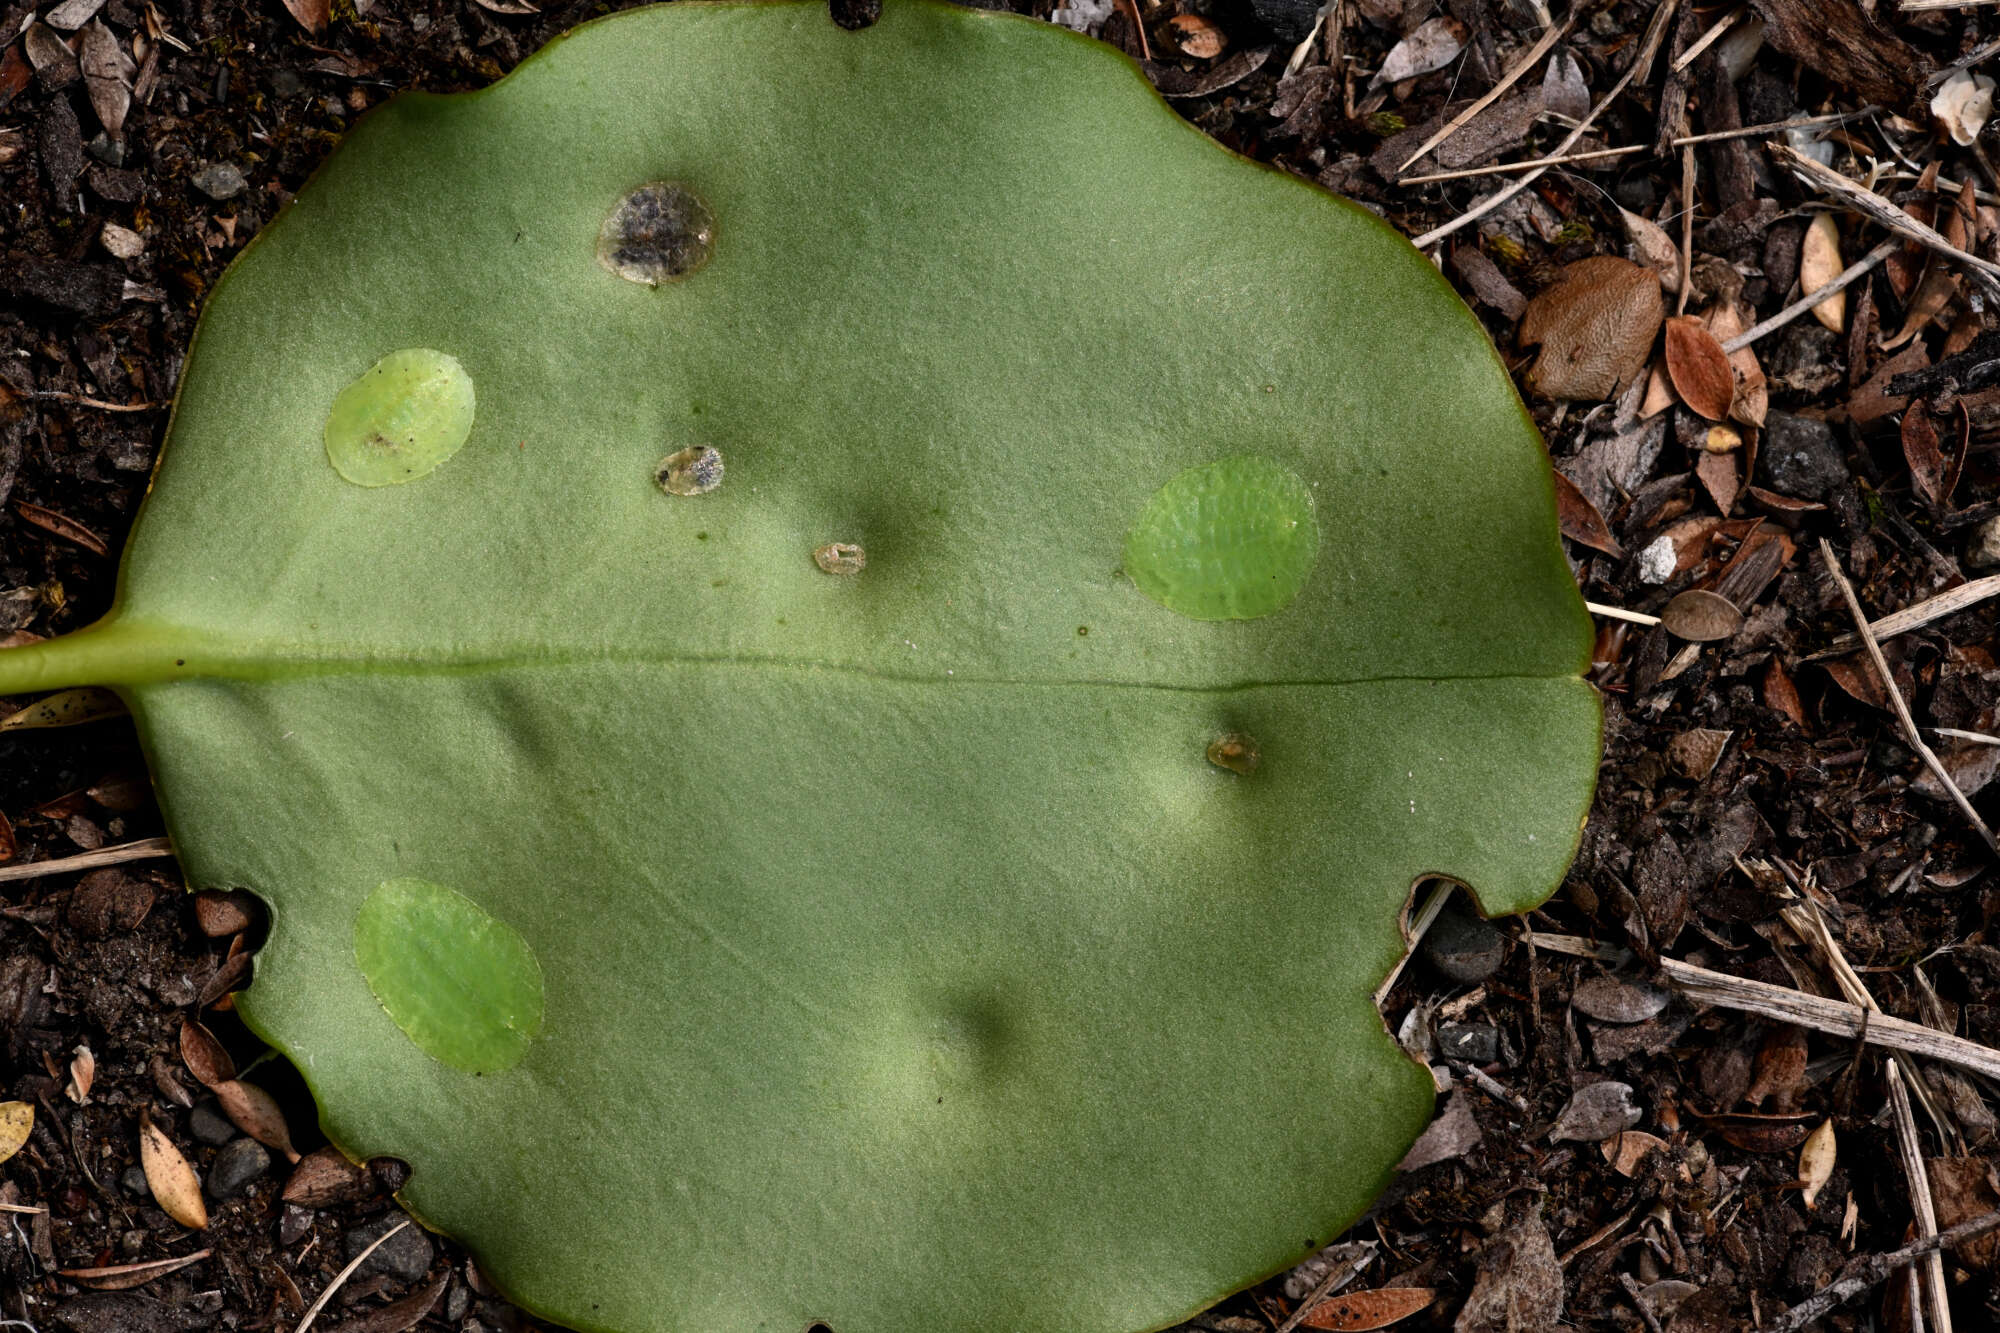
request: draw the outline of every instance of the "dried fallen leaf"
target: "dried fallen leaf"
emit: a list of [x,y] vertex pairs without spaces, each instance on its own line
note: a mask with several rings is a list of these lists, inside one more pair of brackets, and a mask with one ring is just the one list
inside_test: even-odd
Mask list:
[[1569,1140],[1598,1141],[1633,1127],[1644,1115],[1635,1103],[1631,1086],[1622,1082],[1602,1081],[1577,1089],[1558,1117],[1549,1134],[1550,1142]]
[[1666,1153],[1669,1146],[1664,1140],[1643,1131],[1627,1130],[1607,1138],[1599,1145],[1606,1162],[1621,1174],[1629,1178],[1636,1176],[1647,1157],[1654,1153]]
[[192,1265],[213,1255],[212,1249],[205,1248],[183,1256],[100,1267],[91,1267],[60,1270],[58,1275],[84,1286],[98,1290],[115,1291],[137,1287],[155,1278]]
[[1554,474],[1560,532],[1564,537],[1616,557],[1623,557],[1623,550],[1612,536],[1603,517],[1582,491],[1559,470]]
[[12,825],[4,813],[0,813],[0,863],[5,863],[14,859],[18,850],[17,842]]
[[1665,320],[1665,355],[1669,376],[1682,401],[1699,415],[1712,421],[1722,421],[1728,417],[1735,398],[1734,372],[1720,344],[1699,318],[1688,316],[1676,316]]
[[334,1333],[403,1333],[423,1320],[431,1311],[450,1282],[451,1274],[447,1271],[438,1275],[427,1286],[395,1302],[372,1310],[343,1322]]
[[[1939,1228],[1946,1229],[1990,1211],[2000,1203],[1987,1161],[1979,1156],[1932,1158],[1928,1160],[1928,1171]],[[1952,1254],[1969,1268],[1979,1272],[1989,1272],[2000,1259],[2000,1237],[1990,1232],[1953,1249]]]
[[1551,399],[1608,400],[1644,370],[1665,314],[1660,281],[1655,271],[1614,256],[1596,256],[1568,265],[1555,283],[1531,299],[1519,331],[1522,343],[1542,348],[1528,377],[1530,388]]
[[79,687],[46,696],[0,719],[0,732],[70,726],[126,714],[124,703],[114,692],[97,687]]
[[1710,642],[1730,638],[1742,627],[1742,612],[1728,599],[1707,590],[1690,589],[1676,596],[1661,611],[1662,624],[1675,636],[1691,642]]
[[108,555],[108,547],[104,540],[83,525],[57,512],[23,501],[15,501],[15,510],[24,520],[48,532],[83,548],[100,557]]
[[[1753,346],[1746,345],[1726,354],[1735,377],[1735,398],[1730,414],[1733,420],[1748,426],[1763,427],[1768,413],[1768,385]],[[1726,344],[1745,331],[1749,325],[1752,312],[1738,300],[1724,300],[1713,306],[1705,317],[1708,330],[1719,343]]]
[[1679,248],[1667,232],[1656,223],[1621,207],[1620,212],[1631,248],[1631,258],[1656,270],[1665,289],[1668,293],[1679,293],[1681,259]]
[[1797,1117],[1732,1114],[1706,1118],[1705,1122],[1728,1143],[1745,1151],[1764,1153],[1787,1152],[1799,1146],[1810,1132]]
[[264,1145],[278,1150],[292,1163],[299,1161],[300,1155],[293,1147],[283,1112],[270,1094],[256,1085],[233,1079],[214,1085],[213,1090],[225,1115],[237,1128]]
[[311,34],[317,35],[326,27],[330,17],[330,0],[284,0],[285,6],[295,20]]
[[1939,443],[1939,437],[1924,399],[1916,399],[1904,413],[1901,428],[1901,444],[1913,487],[1927,504],[1935,507],[1940,501],[1942,484],[1947,471],[1947,464]]
[[1751,1105],[1760,1105],[1767,1099],[1772,1099],[1774,1112],[1787,1116],[1796,1109],[1807,1063],[1807,1046],[1804,1031],[1795,1025],[1781,1024],[1771,1029],[1764,1038],[1755,1060],[1755,1076],[1745,1098]]
[[1830,1177],[1836,1163],[1837,1151],[1836,1138],[1832,1120],[1828,1119],[1812,1132],[1800,1149],[1798,1174],[1802,1188],[1802,1201],[1807,1209],[1812,1209],[1820,1192]]
[[1564,1278],[1559,1262],[1538,1211],[1532,1211],[1487,1243],[1478,1256],[1478,1273],[1474,1287],[1452,1327],[1455,1333],[1552,1333],[1561,1317],[1564,1303]]
[[83,28],[79,36],[79,62],[92,108],[106,133],[114,140],[120,139],[132,98],[132,81],[136,67],[119,42],[102,21],[98,20]]
[[1482,1141],[1482,1132],[1476,1120],[1468,1094],[1456,1093],[1451,1096],[1444,1110],[1414,1143],[1398,1167],[1400,1171],[1412,1171],[1461,1156]]
[[152,1120],[150,1112],[142,1112],[140,1124],[141,1165],[154,1199],[167,1215],[185,1227],[198,1230],[207,1227],[208,1217],[198,1177],[176,1145]]
[[182,1019],[179,1042],[183,1062],[198,1082],[211,1089],[235,1079],[236,1072],[233,1060],[217,1038],[202,1024],[190,1019]]
[[1372,86],[1391,84],[1438,70],[1451,63],[1464,49],[1468,34],[1466,25],[1449,15],[1428,19],[1392,48],[1374,78]]
[[1955,71],[1943,82],[1931,99],[1930,110],[1958,146],[1971,146],[1992,113],[1995,83],[1992,78],[1962,68]]
[[[1799,282],[1802,295],[1810,295],[1822,288],[1842,271],[1837,222],[1831,213],[1816,214],[1808,226],[1802,244],[1799,266]],[[1812,313],[1823,326],[1836,333],[1845,332],[1847,294],[1843,290],[1814,307]]]
[[255,924],[256,916],[253,896],[243,891],[222,891],[208,890],[193,894],[192,903],[197,925],[208,938],[228,938],[245,932]]
[[1167,25],[1171,39],[1182,53],[1194,59],[1209,60],[1221,55],[1227,46],[1227,39],[1222,29],[1211,21],[1196,14],[1179,14],[1170,19]]
[[1664,1010],[1670,998],[1666,991],[1658,987],[1608,976],[1588,978],[1576,987],[1571,999],[1571,1006],[1588,1017],[1604,1022],[1620,1024],[1635,1024],[1651,1019]]
[[27,1141],[34,1124],[34,1109],[32,1104],[24,1101],[0,1102],[0,1163],[14,1156]]
[[1301,1327],[1345,1333],[1364,1333],[1390,1326],[1426,1308],[1436,1300],[1436,1290],[1426,1287],[1386,1287],[1370,1290],[1351,1292],[1327,1298],[1309,1312],[1300,1322]]
[[323,1208],[365,1200],[378,1192],[377,1184],[366,1167],[350,1162],[337,1148],[327,1146],[301,1157],[280,1193],[284,1202],[308,1208]]
[[50,26],[67,31],[73,31],[91,20],[104,5],[106,0],[65,0],[47,13],[46,21]]
[[1714,769],[1734,732],[1707,728],[1694,728],[1676,735],[1667,746],[1667,763],[1678,775],[1697,782],[1704,781]]
[[86,1044],[79,1044],[74,1049],[69,1068],[70,1076],[65,1094],[74,1102],[87,1105],[94,1084],[95,1070],[94,1054]]
[[1889,706],[1888,696],[1864,652],[1858,651],[1841,657],[1824,660],[1818,663],[1844,692],[1858,701],[1885,711]]
[[[1886,350],[1901,347],[1936,322],[1957,297],[1961,286],[1957,265],[1942,254],[1931,254],[1916,289],[1907,299],[1904,322],[1897,333],[1881,343]],[[1969,180],[1952,205],[1944,209],[1936,225],[1950,245],[1968,251],[1977,242],[1972,238],[1976,227],[1977,206]]]
[[1742,487],[1740,456],[1731,452],[1705,450],[1696,458],[1696,475],[1721,514],[1727,516],[1731,511]]
[[1803,732],[1811,732],[1802,700],[1790,675],[1779,656],[1775,654],[1768,661],[1763,680],[1763,696],[1766,707],[1781,713]]

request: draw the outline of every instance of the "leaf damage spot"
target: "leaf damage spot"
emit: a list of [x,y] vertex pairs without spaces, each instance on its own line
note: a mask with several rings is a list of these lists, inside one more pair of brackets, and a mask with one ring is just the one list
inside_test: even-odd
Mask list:
[[655,480],[665,492],[679,496],[697,496],[713,491],[723,482],[724,464],[721,452],[709,446],[694,446],[677,451],[661,460],[656,469]]
[[650,286],[687,276],[705,265],[714,254],[715,218],[705,201],[679,182],[659,181],[643,185],[628,193],[608,215],[600,231],[597,247],[598,262],[613,274],[632,282]]
[[827,574],[849,576],[860,573],[866,566],[866,552],[860,544],[837,542],[831,542],[814,549],[813,558],[818,567]]
[[1161,486],[1148,501],[1125,540],[1125,568],[1142,592],[1168,609],[1197,620],[1254,619],[1282,610],[1302,591],[1316,561],[1319,538],[1311,490],[1301,478],[1275,461],[1255,455],[1242,455],[1185,470]]
[[1213,765],[1241,775],[1247,776],[1255,772],[1261,761],[1261,749],[1253,738],[1238,732],[1230,732],[1211,742],[1206,751],[1206,759]]
[[429,474],[459,451],[468,439],[476,410],[473,382],[457,358],[428,348],[406,348],[386,355],[340,391],[333,401],[324,431],[325,453],[336,472],[350,483],[371,488],[405,483]]
[[366,898],[355,919],[355,957],[374,995],[405,1035],[429,1056],[468,1074],[498,1073],[517,1064],[541,1027],[544,997],[542,971],[531,947],[518,931],[454,888],[405,876],[383,882]]

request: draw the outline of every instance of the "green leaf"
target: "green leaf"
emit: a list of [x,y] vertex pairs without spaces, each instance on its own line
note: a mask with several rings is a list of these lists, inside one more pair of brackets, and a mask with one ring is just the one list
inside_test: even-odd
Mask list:
[[[1429,1114],[1430,1078],[1389,1040],[1370,994],[1401,951],[1396,914],[1419,876],[1460,877],[1493,913],[1526,910],[1558,884],[1587,806],[1598,740],[1587,622],[1558,546],[1547,460],[1485,336],[1424,258],[1367,213],[1220,150],[1178,120],[1109,48],[1015,17],[895,0],[872,29],[842,32],[819,4],[663,6],[589,24],[481,94],[399,97],[369,116],[213,292],[110,618],[82,633],[0,655],[0,692],[111,683],[132,706],[191,885],[255,889],[274,916],[241,1012],[309,1078],[337,1143],[414,1165],[405,1199],[528,1305],[581,1330],[1133,1330],[1165,1324],[1322,1244],[1366,1205]],[[404,423],[449,463],[400,485],[353,485],[335,466],[356,379],[411,348],[463,368],[474,418],[456,447],[457,396],[366,392],[357,420]]]

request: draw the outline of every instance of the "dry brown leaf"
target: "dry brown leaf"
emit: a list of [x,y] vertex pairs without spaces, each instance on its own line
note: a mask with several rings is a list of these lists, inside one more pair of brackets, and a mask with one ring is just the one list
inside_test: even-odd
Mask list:
[[1167,24],[1170,38],[1182,53],[1194,59],[1209,60],[1221,55],[1227,47],[1227,38],[1222,29],[1206,18],[1193,14],[1179,14],[1170,19]]
[[1820,1192],[1832,1174],[1837,1159],[1837,1144],[1832,1120],[1828,1119],[1812,1132],[1801,1147],[1799,1161],[1799,1179],[1802,1186],[1802,1201],[1808,1210],[1812,1209]]
[[1844,692],[1858,701],[1885,711],[1889,706],[1888,696],[1865,653],[1858,651],[1841,657],[1829,659],[1818,663]]
[[310,34],[317,35],[327,26],[330,18],[330,0],[284,0],[287,10]]
[[425,1287],[391,1304],[377,1308],[343,1322],[333,1333],[402,1333],[420,1323],[432,1310],[451,1281],[451,1273],[447,1271],[438,1275]]
[[1699,415],[1712,421],[1726,420],[1734,403],[1735,389],[1734,372],[1720,344],[1699,319],[1691,316],[1675,316],[1665,320],[1665,358],[1669,376],[1682,401]]
[[1564,1301],[1564,1276],[1539,1212],[1533,1211],[1489,1241],[1479,1254],[1476,1282],[1453,1326],[1454,1333],[1552,1333],[1561,1318]]
[[209,890],[193,894],[193,907],[198,926],[209,938],[226,938],[248,931],[256,920],[253,907],[254,899],[245,891],[221,891]]
[[377,1192],[375,1182],[366,1168],[351,1162],[336,1148],[328,1145],[300,1158],[280,1194],[285,1202],[308,1208],[323,1208],[367,1199]]
[[181,1225],[196,1230],[205,1228],[209,1220],[198,1177],[176,1145],[154,1122],[149,1111],[142,1111],[140,1125],[141,1165],[154,1199],[166,1214]]
[[75,1103],[88,1104],[95,1077],[95,1056],[86,1044],[79,1044],[74,1049],[69,1068],[70,1076],[65,1094]]
[[1934,507],[1941,502],[1941,492],[1948,465],[1939,444],[1938,433],[1930,417],[1928,402],[1919,399],[1912,402],[1904,414],[1900,434],[1903,453],[1910,472],[1913,487],[1927,504]]
[[180,1050],[184,1064],[199,1083],[212,1089],[237,1077],[234,1062],[220,1042],[204,1025],[191,1019],[183,1019],[179,1037]]
[[[1929,1158],[1927,1165],[1939,1228],[1946,1229],[1983,1214],[2000,1205],[1988,1162],[1978,1157]],[[1952,1254],[1974,1271],[1989,1272],[2000,1258],[2000,1235],[1990,1232],[1953,1249]]]
[[1568,265],[1555,283],[1531,299],[1520,329],[1521,342],[1542,349],[1528,377],[1529,386],[1544,396],[1557,399],[1608,400],[1644,370],[1665,315],[1659,277],[1653,270],[1614,256],[1596,256]]
[[212,1249],[204,1249],[182,1256],[99,1267],[76,1268],[60,1270],[59,1275],[81,1285],[98,1290],[116,1291],[137,1287],[155,1278],[192,1265],[212,1256]]
[[0,812],[0,863],[5,863],[14,859],[18,850],[17,840],[11,823],[4,814]]
[[1659,275],[1663,287],[1669,293],[1679,293],[1681,258],[1679,248],[1667,232],[1656,223],[1621,207],[1620,211],[1634,260],[1653,268]]
[[[1818,213],[1808,226],[1803,240],[1799,265],[1799,284],[1802,295],[1812,295],[1843,270],[1837,224],[1831,213]],[[1823,326],[1836,333],[1845,332],[1847,294],[1844,290],[1814,307],[1812,313]]]
[[1457,58],[1464,49],[1469,32],[1465,24],[1453,17],[1439,16],[1427,20],[1394,46],[1387,55],[1371,86],[1392,84],[1443,68]]
[[1603,1140],[1599,1147],[1607,1163],[1627,1178],[1636,1176],[1646,1158],[1655,1152],[1667,1153],[1669,1144],[1656,1136],[1643,1131],[1627,1130]]
[[1781,713],[1803,732],[1811,733],[1804,707],[1795,685],[1779,656],[1775,654],[1768,661],[1763,680],[1763,696],[1766,707]]
[[24,501],[16,501],[14,506],[17,513],[29,523],[101,557],[108,555],[108,547],[104,540],[82,524],[61,513]]
[[[1740,424],[1762,428],[1768,412],[1768,385],[1753,347],[1744,346],[1726,354],[1735,376],[1735,397],[1730,416]],[[1720,302],[1710,309],[1705,319],[1708,330],[1719,343],[1725,344],[1749,328],[1751,312],[1738,300]]]
[[1560,471],[1554,471],[1558,508],[1559,528],[1564,537],[1616,557],[1623,557],[1623,550],[1611,535],[1604,519],[1597,509],[1574,483]]
[[1436,1290],[1426,1287],[1387,1287],[1370,1290],[1351,1292],[1326,1298],[1299,1321],[1302,1327],[1346,1333],[1362,1333],[1388,1327],[1426,1308],[1436,1300]]
[[1672,406],[1676,400],[1662,356],[1653,359],[1650,365],[1638,415],[1642,419],[1650,418]]
[[1694,728],[1674,736],[1667,746],[1668,765],[1681,776],[1696,782],[1704,781],[1712,773],[1732,735],[1732,731],[1707,728]]
[[213,1086],[219,1105],[229,1120],[239,1129],[259,1142],[280,1152],[293,1164],[301,1159],[293,1147],[283,1112],[270,1094],[256,1085],[232,1079]]
[[1672,635],[1691,642],[1711,642],[1730,638],[1742,627],[1743,613],[1726,598],[1705,589],[1690,589],[1676,596],[1661,611],[1662,624]]
[[132,98],[132,82],[135,66],[117,39],[101,20],[94,20],[83,28],[79,36],[79,62],[92,108],[105,131],[114,140],[120,139]]
[[525,0],[475,0],[481,7],[495,13],[514,16],[531,15],[541,12],[536,6],[525,3]]
[[0,1102],[0,1163],[14,1156],[27,1141],[33,1128],[34,1118],[33,1104],[23,1101]]
[[1719,513],[1726,517],[1730,512],[1741,489],[1740,463],[1738,453],[1703,450],[1696,459],[1697,476],[1715,504]]
[[[1931,254],[1915,291],[1908,299],[1904,323],[1896,334],[1882,343],[1883,349],[1894,349],[1908,342],[1937,320],[1960,293],[1960,280],[1955,262],[1940,254]],[[1937,226],[1949,244],[1961,249],[1968,249],[1976,223],[1976,204],[1969,179],[1953,205],[1944,209]]]

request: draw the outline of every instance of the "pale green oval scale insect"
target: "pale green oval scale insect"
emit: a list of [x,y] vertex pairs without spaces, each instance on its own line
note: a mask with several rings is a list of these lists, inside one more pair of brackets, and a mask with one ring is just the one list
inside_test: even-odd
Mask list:
[[356,485],[376,487],[410,482],[431,472],[457,452],[468,439],[475,413],[474,385],[457,358],[428,348],[408,348],[389,353],[341,390],[333,401],[323,436],[328,459],[340,476]]
[[1271,460],[1249,454],[1187,469],[1157,489],[1126,536],[1125,569],[1143,593],[1169,609],[1197,620],[1250,619],[1272,614],[1288,605],[1302,589],[1316,561],[1319,537],[1310,488],[1294,473]]
[[543,973],[531,947],[519,932],[455,889],[407,876],[382,882],[363,903],[355,919],[355,956],[372,992],[396,1024],[416,1046],[446,1065],[472,1074],[496,1073],[516,1065],[541,1027],[543,1008]]

